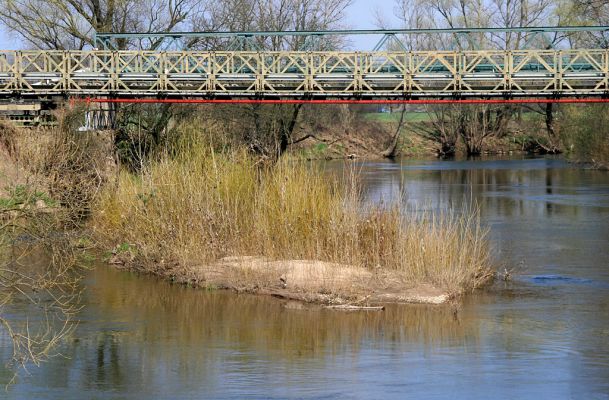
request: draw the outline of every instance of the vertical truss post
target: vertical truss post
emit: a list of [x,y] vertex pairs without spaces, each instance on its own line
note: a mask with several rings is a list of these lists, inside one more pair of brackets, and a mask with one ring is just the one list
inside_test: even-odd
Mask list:
[[556,53],[554,57],[555,71],[556,75],[557,83],[555,87],[555,91],[562,91],[563,89],[563,78],[564,74],[563,67],[563,55],[562,51],[558,51],[558,53]]
[[505,83],[504,89],[508,92],[508,97],[512,91],[512,73],[514,65],[514,59],[512,51],[507,51],[504,57],[504,77]]
[[601,87],[603,87],[604,91],[605,91],[605,95],[607,95],[609,91],[609,51],[605,51],[603,54],[602,59],[603,60],[602,65],[602,70],[604,77]]

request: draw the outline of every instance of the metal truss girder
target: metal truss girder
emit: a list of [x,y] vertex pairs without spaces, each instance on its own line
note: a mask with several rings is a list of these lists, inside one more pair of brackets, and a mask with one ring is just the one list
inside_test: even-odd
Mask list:
[[550,97],[578,94],[609,94],[609,51],[597,49],[576,50],[452,51],[378,52],[265,52],[243,51],[204,52],[104,51],[0,51],[0,95],[5,97],[56,94],[64,96],[187,96],[209,97],[222,96],[270,97],[283,96],[356,96],[367,95],[379,97],[439,96],[482,96],[509,97],[515,95],[541,95]]

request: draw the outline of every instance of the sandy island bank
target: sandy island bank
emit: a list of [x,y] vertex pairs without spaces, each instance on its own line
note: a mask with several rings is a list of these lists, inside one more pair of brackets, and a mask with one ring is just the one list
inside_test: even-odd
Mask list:
[[[233,290],[240,293],[267,295],[284,299],[347,309],[364,309],[390,303],[444,304],[452,298],[451,294],[428,284],[412,284],[407,282],[396,272],[379,269],[372,271],[364,268],[319,261],[301,260],[271,261],[262,257],[226,257],[211,265],[186,267],[166,264],[163,260],[153,272],[147,267],[146,272],[165,277],[175,282],[196,287]],[[132,269],[128,262],[116,256],[111,259],[109,263],[125,268]]]

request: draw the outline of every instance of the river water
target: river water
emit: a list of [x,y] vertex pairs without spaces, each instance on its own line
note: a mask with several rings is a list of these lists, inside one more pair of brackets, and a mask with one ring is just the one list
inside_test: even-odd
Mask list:
[[[494,398],[501,399],[609,399],[609,173],[579,169],[558,159],[506,159],[502,160],[369,162],[357,163],[364,180],[365,195],[372,201],[392,201],[399,193],[410,206],[434,210],[478,204],[483,222],[488,227],[499,265],[519,270],[513,281],[466,298],[462,307],[392,306],[382,313],[350,313],[285,309],[277,299],[190,289],[100,266],[88,276],[82,320],[72,339],[62,349],[63,354],[24,376],[2,396],[12,399],[109,399],[193,398],[396,399]],[[344,163],[328,163],[328,169],[340,173]]]

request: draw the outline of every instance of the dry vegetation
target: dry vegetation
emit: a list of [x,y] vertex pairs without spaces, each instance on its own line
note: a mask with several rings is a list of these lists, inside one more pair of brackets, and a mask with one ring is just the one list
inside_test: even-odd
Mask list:
[[[118,257],[147,271],[177,277],[186,276],[193,271],[202,272],[196,279],[200,285],[223,268],[226,273],[231,269],[226,257],[254,256],[254,260],[313,260],[331,263],[329,268],[359,268],[372,273],[374,279],[390,276],[404,287],[425,283],[456,294],[479,287],[490,279],[490,257],[486,234],[475,217],[439,216],[405,214],[399,205],[379,206],[364,204],[358,192],[356,174],[348,174],[343,183],[331,179],[309,165],[284,160],[270,166],[260,164],[245,151],[234,150],[218,152],[205,141],[201,141],[193,128],[185,127],[179,133],[183,143],[171,147],[176,151],[150,163],[138,176],[123,171],[115,187],[108,188],[97,205],[91,225]],[[265,277],[260,268],[248,268],[246,277],[260,288],[279,283],[278,277]],[[227,278],[231,287],[242,283],[233,281],[245,278],[242,274]],[[335,288],[317,288],[332,292]]]

